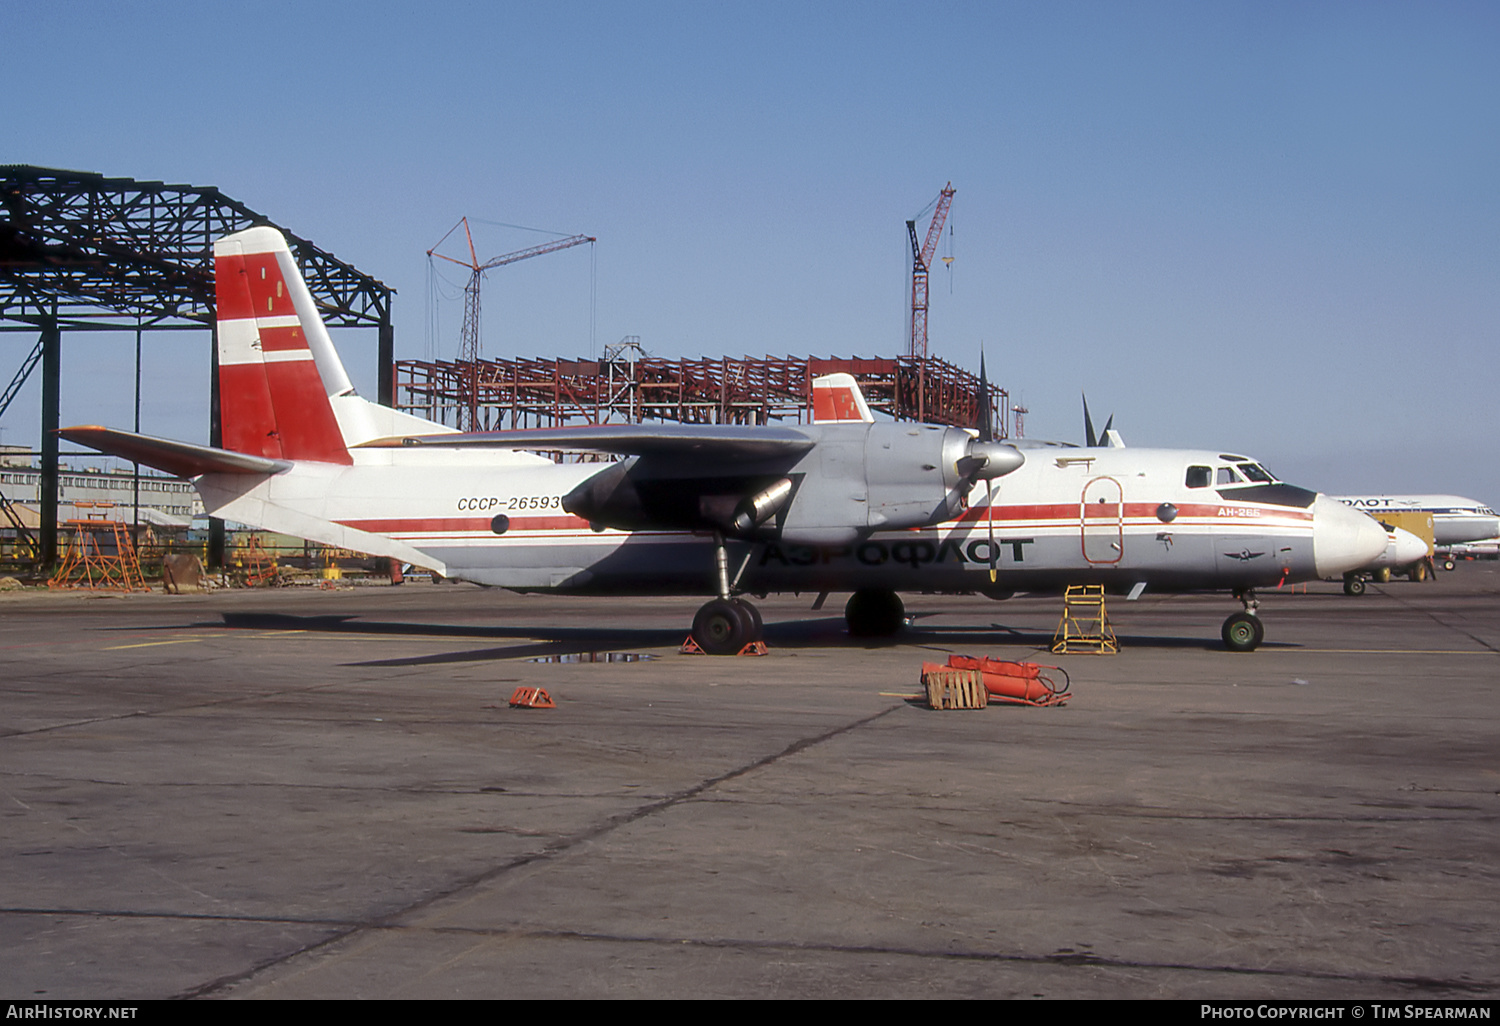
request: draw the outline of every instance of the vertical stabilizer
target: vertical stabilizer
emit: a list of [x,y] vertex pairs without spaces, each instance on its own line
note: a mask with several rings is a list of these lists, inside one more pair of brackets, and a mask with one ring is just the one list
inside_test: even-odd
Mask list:
[[225,448],[267,458],[348,464],[352,462],[329,398],[351,392],[352,387],[283,236],[271,227],[255,227],[226,237],[215,243],[215,260],[222,437]]
[[842,372],[816,377],[812,383],[813,413],[812,424],[849,422],[874,423],[874,418],[862,393],[852,375]]

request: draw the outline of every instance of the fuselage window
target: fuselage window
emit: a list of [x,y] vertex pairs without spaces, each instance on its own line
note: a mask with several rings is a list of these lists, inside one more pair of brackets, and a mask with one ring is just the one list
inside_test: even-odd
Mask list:
[[1193,488],[1208,487],[1212,481],[1212,471],[1210,467],[1202,466],[1189,466],[1186,472],[1186,487]]
[[1232,467],[1219,467],[1217,473],[1216,484],[1220,486],[1238,483],[1242,483],[1242,480]]
[[1243,463],[1238,465],[1240,471],[1250,482],[1261,483],[1271,483],[1275,481],[1274,477],[1262,467],[1255,463]]

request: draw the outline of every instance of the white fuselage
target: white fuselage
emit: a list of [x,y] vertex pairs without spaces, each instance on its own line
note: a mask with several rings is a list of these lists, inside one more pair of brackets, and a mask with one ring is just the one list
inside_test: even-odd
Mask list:
[[[1207,451],[1044,447],[1027,450],[1025,465],[1007,476],[971,491],[969,507],[948,521],[901,531],[875,531],[841,544],[789,544],[773,533],[728,543],[734,590],[757,593],[878,587],[896,590],[1007,592],[1057,589],[1072,583],[1101,583],[1122,592],[1143,584],[1152,590],[1240,589],[1335,576],[1364,563],[1385,547],[1385,535],[1374,522],[1328,499],[1278,482],[1245,480],[1231,468],[1254,462]],[[267,477],[206,475],[197,482],[209,511],[218,516],[431,568],[450,577],[518,590],[561,589],[614,594],[701,594],[715,591],[714,542],[708,532],[596,530],[563,509],[563,497],[605,465],[598,463],[557,463],[528,453],[423,448],[353,449],[353,466],[299,462],[288,471]]]

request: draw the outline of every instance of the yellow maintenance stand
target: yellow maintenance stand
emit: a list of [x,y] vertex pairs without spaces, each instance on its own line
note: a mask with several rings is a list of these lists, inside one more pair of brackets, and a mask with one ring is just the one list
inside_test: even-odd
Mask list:
[[1117,638],[1109,622],[1104,600],[1104,589],[1102,585],[1074,585],[1066,588],[1064,613],[1055,633],[1051,649],[1052,653],[1116,654],[1119,649]]

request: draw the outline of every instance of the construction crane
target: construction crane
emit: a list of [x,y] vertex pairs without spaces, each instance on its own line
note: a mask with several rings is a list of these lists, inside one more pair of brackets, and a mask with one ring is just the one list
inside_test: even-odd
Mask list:
[[[458,361],[468,367],[467,395],[465,406],[468,422],[460,426],[466,430],[478,430],[478,366],[482,351],[480,333],[481,283],[487,270],[587,243],[596,244],[597,238],[579,234],[498,256],[482,264],[478,261],[466,215],[427,252],[429,259],[436,257],[470,269],[470,275],[465,287],[464,307]],[[467,262],[436,252],[437,248],[461,226],[464,230],[470,256]]]
[[927,331],[929,267],[944,227],[955,191],[949,181],[935,202],[935,210],[924,241],[919,247],[915,220],[906,221],[913,258],[909,343],[908,356],[925,360],[928,354],[928,340]]

